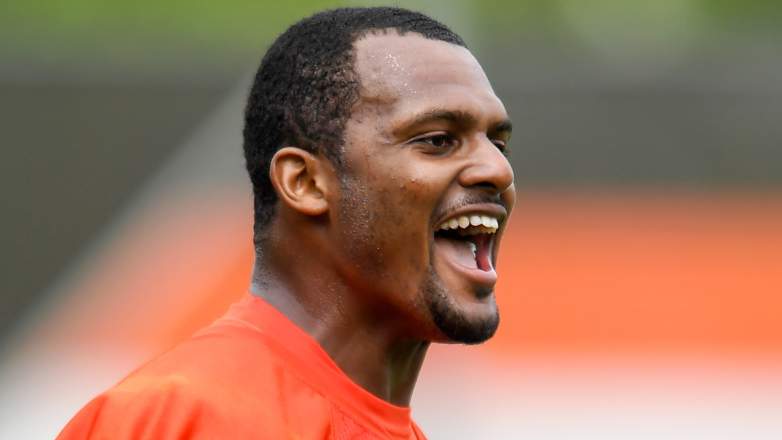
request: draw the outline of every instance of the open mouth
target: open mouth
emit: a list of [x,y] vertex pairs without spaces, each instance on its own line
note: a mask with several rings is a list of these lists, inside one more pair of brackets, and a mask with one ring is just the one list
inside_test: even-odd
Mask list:
[[472,271],[479,271],[494,274],[492,255],[495,234],[499,227],[499,220],[495,217],[483,214],[458,215],[442,222],[435,232],[435,243],[438,248],[451,263]]

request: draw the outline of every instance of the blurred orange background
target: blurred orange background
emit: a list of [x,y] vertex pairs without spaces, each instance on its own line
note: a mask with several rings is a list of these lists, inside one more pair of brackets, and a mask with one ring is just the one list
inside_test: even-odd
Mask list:
[[[518,206],[503,242],[499,263],[501,277],[497,292],[503,318],[500,332],[486,346],[487,354],[512,357],[529,353],[572,353],[759,356],[776,354],[782,345],[782,326],[779,322],[782,300],[782,197],[774,193],[703,194],[687,192],[665,194],[637,191],[630,193],[520,192]],[[198,200],[197,204],[168,202],[139,221],[74,289],[77,293],[66,297],[57,321],[48,323],[56,333],[46,336],[92,347],[96,344],[137,346],[148,353],[163,350],[212,321],[247,290],[252,258],[248,201],[229,194]]]

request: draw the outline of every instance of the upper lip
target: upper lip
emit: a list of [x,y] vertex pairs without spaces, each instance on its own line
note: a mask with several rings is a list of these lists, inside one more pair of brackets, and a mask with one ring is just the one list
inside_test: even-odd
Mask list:
[[448,211],[437,220],[434,222],[434,228],[438,228],[442,223],[449,219],[461,216],[473,214],[480,215],[486,215],[492,217],[497,218],[501,228],[507,216],[507,211],[505,207],[496,203],[481,203],[477,204],[473,204],[465,205],[453,210]]

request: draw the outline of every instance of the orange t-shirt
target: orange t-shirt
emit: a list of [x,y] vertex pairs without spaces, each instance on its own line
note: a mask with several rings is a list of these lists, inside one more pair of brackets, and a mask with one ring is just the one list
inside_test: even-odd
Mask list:
[[226,315],[178,346],[134,372],[117,385],[89,402],[64,428],[57,439],[178,439],[187,438],[210,439],[385,439],[424,440],[424,435],[411,419],[409,408],[395,406],[373,395],[350,380],[330,358],[317,342],[273,307],[258,297],[248,295],[231,307]]

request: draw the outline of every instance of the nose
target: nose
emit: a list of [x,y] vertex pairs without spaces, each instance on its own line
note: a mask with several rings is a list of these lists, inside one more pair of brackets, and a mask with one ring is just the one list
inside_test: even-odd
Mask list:
[[469,149],[469,164],[463,169],[459,176],[459,181],[462,186],[468,188],[485,188],[495,194],[500,194],[507,190],[513,183],[514,179],[514,174],[510,163],[507,158],[500,150],[497,146],[486,137],[482,136],[474,145],[474,148]]

